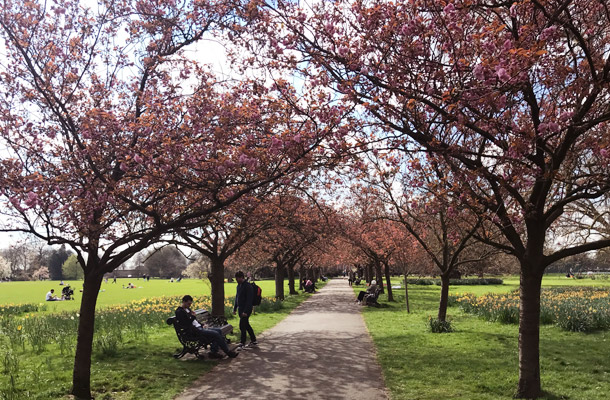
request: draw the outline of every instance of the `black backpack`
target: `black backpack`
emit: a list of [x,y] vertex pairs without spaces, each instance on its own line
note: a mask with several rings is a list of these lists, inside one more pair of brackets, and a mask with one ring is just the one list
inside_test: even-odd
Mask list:
[[261,304],[262,298],[262,290],[255,282],[251,282],[252,287],[254,295],[253,298],[253,306],[256,306]]

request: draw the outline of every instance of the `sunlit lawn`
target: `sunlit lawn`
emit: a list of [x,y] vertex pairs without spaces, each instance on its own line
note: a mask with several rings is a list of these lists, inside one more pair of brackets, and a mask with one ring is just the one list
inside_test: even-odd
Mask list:
[[[184,279],[180,282],[171,283],[165,279],[152,279],[148,281],[141,279],[119,278],[114,285],[111,278],[108,283],[102,283],[97,303],[98,308],[112,305],[128,303],[134,300],[159,296],[182,295],[186,294],[197,295],[209,295],[211,292],[209,280]],[[56,295],[60,297],[63,286],[59,285],[60,281],[8,282],[0,283],[0,304],[39,303],[45,303],[47,307],[47,312],[54,312],[78,310],[80,306],[82,281],[71,281],[67,280],[63,283],[69,284],[74,290],[76,300],[72,301],[45,302],[45,295],[50,289],[54,289]],[[273,297],[275,293],[274,280],[262,280],[257,282],[262,289],[264,297]],[[236,282],[231,283],[225,283],[225,296],[235,296]],[[122,289],[129,283],[135,284],[136,289]],[[285,292],[288,293],[287,282]]]
[[[426,324],[427,316],[436,316],[440,286],[423,286],[409,285],[411,315],[406,312],[404,289],[394,289],[396,302],[388,303],[384,294],[380,296],[381,308],[363,307],[365,319],[378,350],[378,357],[383,369],[386,382],[393,399],[444,399],[484,400],[511,399],[515,392],[518,375],[518,326],[486,322],[474,316],[462,313],[456,306],[448,310],[455,332],[440,334],[428,333]],[[607,399],[610,392],[610,332],[597,332],[589,334],[566,332],[554,326],[546,325],[541,327],[541,372],[543,389],[547,392],[546,399]],[[505,285],[481,286],[457,286],[451,289],[452,293],[472,293],[507,292],[518,288],[518,277],[505,278]],[[560,276],[551,276],[544,279],[543,286],[581,285],[610,287],[610,281],[585,279],[573,280]],[[400,279],[396,279],[392,285],[401,285]]]
[[[109,356],[94,350],[92,366],[92,388],[96,399],[171,399],[202,374],[216,365],[218,361],[193,359],[177,360],[171,356],[180,346],[173,329],[165,324],[163,318],[156,327],[148,328],[146,338],[136,339],[127,334],[117,354]],[[7,338],[0,338],[0,352],[16,354],[19,362],[15,379],[18,390],[18,397],[10,397],[9,380],[7,375],[0,376],[0,398],[37,399],[50,399],[67,398],[71,383],[73,354],[61,354],[57,344],[50,344],[40,354],[27,345],[23,351],[20,347],[11,346]],[[199,296],[211,293],[207,282],[193,280],[184,280],[178,283],[161,280],[148,281],[128,279],[119,279],[117,284],[103,284],[98,308],[128,303],[134,300],[150,297],[191,294]],[[4,303],[38,303],[50,288],[55,288],[56,294],[61,288],[57,282],[11,282],[0,284],[0,300]],[[301,294],[297,296],[287,296],[282,309],[274,312],[258,312],[251,319],[251,324],[257,333],[267,330],[283,319],[310,294]],[[49,303],[49,308],[41,314],[65,311],[76,311],[80,303],[80,293],[77,293],[77,300]],[[257,281],[262,288],[264,297],[273,297],[275,292],[274,281]],[[235,296],[236,283],[225,283],[226,296]],[[139,289],[121,289],[129,282],[134,283]],[[233,318],[228,321],[235,326],[235,334],[239,333],[237,320]],[[286,281],[286,295],[288,290]]]

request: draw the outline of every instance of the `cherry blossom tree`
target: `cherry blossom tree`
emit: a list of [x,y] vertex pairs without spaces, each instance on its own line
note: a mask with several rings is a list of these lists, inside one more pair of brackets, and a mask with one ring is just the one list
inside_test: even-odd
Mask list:
[[212,315],[219,317],[224,317],[225,294],[224,290],[225,262],[228,258],[255,237],[271,227],[274,216],[270,208],[266,206],[265,202],[251,196],[245,196],[222,211],[210,216],[202,227],[185,231],[181,229],[177,231],[177,239],[171,242],[185,245],[196,250],[209,259],[210,263],[210,271],[208,278],[211,284],[212,298]]
[[[490,246],[481,245],[477,238],[482,237],[489,238],[494,232],[490,224],[484,225],[485,215],[467,205],[460,203],[459,196],[455,192],[456,185],[453,181],[453,174],[443,168],[441,163],[430,155],[413,153],[402,154],[378,156],[368,159],[369,172],[361,178],[370,192],[369,196],[375,196],[382,204],[382,217],[398,223],[403,227],[404,231],[413,237],[425,252],[440,273],[441,289],[437,319],[445,322],[448,303],[450,278],[460,275],[458,268],[465,265],[479,263],[497,253],[496,249]],[[483,251],[472,251],[476,247]]]
[[260,6],[247,8],[253,23],[248,24],[258,41],[259,53],[274,59],[276,65],[310,75],[352,104],[359,104],[371,124],[377,124],[389,146],[409,152],[415,144],[438,155],[461,183],[461,202],[478,205],[505,237],[488,243],[516,256],[520,264],[519,379],[517,397],[535,398],[541,395],[539,338],[540,288],[545,267],[565,257],[610,246],[610,239],[592,235],[575,242],[545,246],[570,204],[583,199],[597,199],[609,192],[610,140],[606,133],[610,110],[610,60],[607,50],[610,39],[610,15],[604,2],[592,1],[527,0],[521,2],[412,0],[398,3],[378,0],[339,1],[314,3],[308,10],[293,2],[255,2]]
[[239,251],[232,263],[262,265],[275,264],[275,297],[281,300],[285,299],[284,281],[288,273],[290,294],[296,294],[294,277],[296,265],[316,265],[313,255],[317,252],[319,242],[325,242],[330,235],[333,224],[328,222],[333,218],[333,211],[319,202],[308,201],[289,192],[288,194],[276,197],[268,206],[274,216],[272,226],[264,231]]
[[285,81],[219,81],[186,51],[208,35],[233,27],[236,19],[230,3],[220,0],[167,2],[136,0],[101,1],[94,8],[74,1],[6,1],[0,13],[0,33],[7,52],[0,67],[0,127],[3,152],[0,164],[0,201],[5,220],[1,230],[29,232],[51,245],[64,244],[74,251],[85,276],[74,365],[72,393],[79,398],[91,398],[90,369],[97,296],[104,273],[110,272],[173,230],[200,226],[210,217],[243,196],[305,169],[314,162],[334,157],[332,149],[339,149],[347,130],[336,129],[341,123],[343,109],[313,91],[299,94]]

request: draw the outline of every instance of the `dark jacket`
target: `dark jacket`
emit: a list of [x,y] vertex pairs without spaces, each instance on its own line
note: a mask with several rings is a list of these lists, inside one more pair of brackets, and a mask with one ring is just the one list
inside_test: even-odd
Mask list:
[[243,313],[250,315],[253,309],[253,305],[254,293],[252,285],[249,282],[245,281],[237,285],[236,299],[234,307],[234,311],[239,310],[239,317]]
[[196,328],[193,324],[193,322],[196,318],[186,310],[182,307],[178,307],[175,312],[176,318],[177,318],[178,326],[183,329],[187,332],[195,332]]

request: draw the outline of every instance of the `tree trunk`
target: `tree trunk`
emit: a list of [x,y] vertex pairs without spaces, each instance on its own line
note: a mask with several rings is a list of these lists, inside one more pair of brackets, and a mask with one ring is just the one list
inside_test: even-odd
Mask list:
[[389,263],[384,263],[385,274],[387,285],[388,294],[387,299],[390,302],[394,302],[391,284],[390,270]]
[[446,321],[446,316],[448,303],[449,289],[449,273],[446,272],[441,274],[440,279],[441,277],[441,293],[438,314],[438,321]]
[[541,395],[540,364],[539,355],[539,334],[540,312],[540,301],[542,273],[531,272],[532,268],[522,265],[521,267],[520,286],[519,341],[519,379],[516,397],[532,399],[537,398]]
[[382,271],[381,262],[377,261],[375,263],[375,270],[376,278],[378,285],[380,289],[380,293],[383,294],[385,293],[383,281],[383,276]]
[[212,307],[211,314],[216,317],[224,317],[225,313],[224,304],[225,300],[224,283],[224,259],[215,257],[210,259],[211,267],[211,271],[208,277],[211,284],[211,291]]
[[292,295],[297,295],[298,293],[295,289],[295,276],[294,265],[289,265],[287,270],[288,272],[288,277],[289,283],[288,281],[289,289],[289,294]]
[[304,267],[301,266],[299,269],[299,290],[304,290],[303,283],[303,278],[305,274],[304,271]]
[[408,288],[408,281],[407,279],[408,275],[406,272],[404,276],[405,289],[406,303],[407,313],[410,313],[409,297]]
[[285,296],[284,295],[284,284],[285,268],[283,264],[279,262],[276,262],[275,278],[276,298],[280,300],[284,300]]
[[75,359],[73,373],[73,384],[71,392],[77,399],[92,399],[90,383],[91,373],[91,361],[93,337],[94,333],[95,309],[97,300],[103,277],[103,273],[90,272],[85,278],[81,303],[76,346]]
[[313,271],[314,278],[313,281],[315,282],[319,281],[320,277],[320,269],[318,268],[314,268]]

